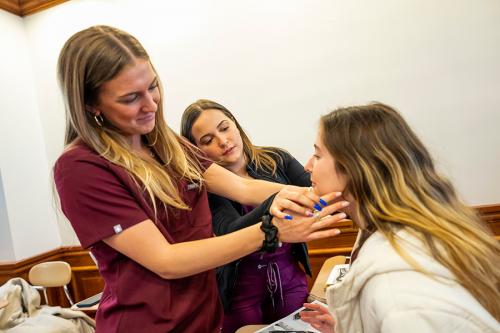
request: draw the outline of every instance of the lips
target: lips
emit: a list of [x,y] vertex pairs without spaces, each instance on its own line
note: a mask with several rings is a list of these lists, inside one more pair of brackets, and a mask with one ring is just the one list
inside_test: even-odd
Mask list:
[[149,114],[145,116],[138,118],[137,120],[141,122],[148,122],[154,119],[155,117],[155,113],[150,113],[152,114]]
[[225,150],[223,153],[223,156],[225,156],[229,154],[234,150],[235,146],[234,146],[230,148]]

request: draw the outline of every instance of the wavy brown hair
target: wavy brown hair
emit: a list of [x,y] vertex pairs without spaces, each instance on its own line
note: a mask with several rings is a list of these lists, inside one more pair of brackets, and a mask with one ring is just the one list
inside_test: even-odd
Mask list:
[[137,183],[148,195],[156,212],[156,201],[181,209],[190,209],[182,200],[177,188],[176,179],[183,177],[202,185],[201,168],[195,157],[195,148],[172,131],[166,124],[163,117],[162,90],[159,83],[160,99],[155,117],[156,125],[152,131],[142,138],[160,158],[162,163],[145,159],[133,152],[119,129],[115,127],[104,119],[102,126],[98,126],[88,108],[96,102],[102,85],[115,77],[125,68],[134,64],[137,59],[150,60],[148,54],[136,38],[125,32],[115,28],[101,25],[88,28],[73,35],[62,48],[58,61],[58,78],[64,96],[66,109],[66,125],[65,144],[67,148],[79,142],[83,142],[96,152],[111,162],[126,169]]
[[396,232],[403,228],[422,241],[430,255],[454,274],[458,282],[474,296],[496,319],[500,321],[500,247],[485,224],[472,209],[459,200],[453,186],[447,179],[436,172],[432,158],[427,150],[399,113],[387,105],[375,103],[369,105],[340,108],[322,117],[320,123],[320,130],[326,147],[335,160],[337,170],[347,176],[348,181],[344,193],[350,194],[358,203],[357,213],[364,222],[380,231],[403,258],[418,271],[426,272],[398,245]]
[[244,153],[247,163],[253,163],[259,169],[265,170],[274,175],[277,167],[276,160],[282,161],[281,156],[276,152],[282,149],[267,147],[253,145],[248,136],[234,116],[226,107],[216,102],[206,99],[200,99],[187,107],[182,115],[181,124],[181,135],[188,139],[192,144],[197,145],[192,134],[192,127],[203,111],[208,110],[218,110],[234,122],[239,132],[242,139]]

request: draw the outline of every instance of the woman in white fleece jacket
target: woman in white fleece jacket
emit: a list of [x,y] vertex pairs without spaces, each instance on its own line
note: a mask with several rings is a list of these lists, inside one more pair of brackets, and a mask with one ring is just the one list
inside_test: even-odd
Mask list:
[[319,195],[333,191],[342,191],[344,198],[352,204],[345,211],[361,229],[352,256],[351,268],[342,281],[326,290],[329,309],[312,304],[305,304],[311,311],[302,312],[301,317],[320,331],[340,333],[349,332],[417,333],[450,332],[500,332],[500,247],[487,227],[472,210],[458,199],[452,185],[435,171],[431,156],[398,112],[383,103],[337,109],[322,117],[315,145],[315,153],[306,166],[310,172],[314,191]]

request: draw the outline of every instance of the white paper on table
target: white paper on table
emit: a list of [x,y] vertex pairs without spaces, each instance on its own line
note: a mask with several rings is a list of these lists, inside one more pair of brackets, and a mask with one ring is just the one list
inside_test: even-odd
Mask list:
[[[272,331],[288,331],[286,330],[293,331],[308,331],[316,333],[322,333],[315,329],[309,324],[301,320],[297,314],[306,309],[303,306],[289,315],[261,329],[255,332],[258,333],[266,333]],[[315,304],[319,304],[327,308],[327,305],[316,300],[311,303]]]

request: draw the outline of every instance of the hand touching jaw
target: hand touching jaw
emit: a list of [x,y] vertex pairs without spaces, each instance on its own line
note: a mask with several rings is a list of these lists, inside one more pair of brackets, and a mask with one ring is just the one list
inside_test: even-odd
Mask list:
[[291,215],[285,215],[285,218],[274,217],[272,222],[278,229],[278,237],[281,242],[305,242],[321,238],[337,236],[340,232],[340,230],[334,227],[336,223],[346,218],[346,214],[337,211],[350,205],[347,201],[337,201],[322,207],[309,217],[305,217],[301,214],[293,216]]

